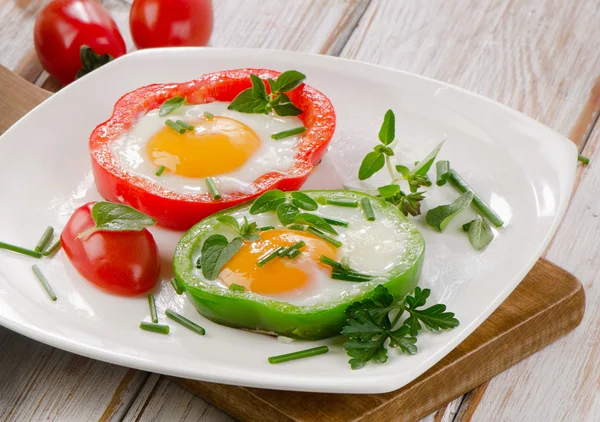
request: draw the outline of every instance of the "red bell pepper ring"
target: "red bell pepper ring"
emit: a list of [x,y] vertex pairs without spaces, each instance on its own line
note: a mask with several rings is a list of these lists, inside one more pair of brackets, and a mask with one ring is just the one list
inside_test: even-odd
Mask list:
[[327,97],[316,89],[303,84],[287,94],[293,103],[304,111],[299,116],[307,130],[302,134],[292,167],[285,172],[273,171],[261,176],[253,182],[254,193],[222,193],[222,199],[216,200],[208,193],[194,194],[174,192],[149,179],[134,175],[118,165],[110,147],[110,143],[122,136],[134,125],[140,116],[161,106],[164,101],[175,96],[185,97],[188,104],[200,104],[215,101],[231,101],[243,90],[251,87],[250,74],[255,74],[264,80],[277,77],[279,72],[263,69],[240,69],[207,74],[193,81],[175,84],[156,84],[143,87],[126,94],[117,101],[112,116],[105,122],[96,127],[90,137],[89,145],[92,162],[92,168],[98,191],[108,201],[124,203],[156,219],[159,225],[178,230],[188,229],[199,221],[212,214],[258,197],[267,190],[278,189],[285,191],[297,190],[302,186],[312,170],[320,161],[334,133],[336,120],[333,106]]

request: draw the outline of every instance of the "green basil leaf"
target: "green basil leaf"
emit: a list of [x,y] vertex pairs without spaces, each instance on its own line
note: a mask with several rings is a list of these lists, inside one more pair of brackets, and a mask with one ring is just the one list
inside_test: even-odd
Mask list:
[[94,227],[79,234],[78,238],[87,236],[92,233],[98,231],[140,231],[149,226],[156,224],[156,220],[126,205],[107,202],[97,202],[92,207],[91,212],[95,225]]
[[422,176],[426,176],[431,167],[435,160],[444,142],[445,141],[441,141],[434,149],[434,150],[429,153],[428,156],[418,163],[411,171],[411,173],[417,175]]
[[468,232],[468,237],[471,244],[475,250],[481,250],[488,246],[494,238],[494,234],[491,227],[485,219],[479,216],[477,218],[467,223],[462,226],[463,230]]
[[450,176],[451,173],[449,161],[445,160],[441,160],[436,163],[436,170],[437,176],[436,185],[441,186],[445,184]]
[[201,251],[201,264],[203,276],[209,280],[215,280],[218,276],[222,268],[239,250],[243,246],[243,241],[241,237],[236,237],[230,242],[222,235],[216,234],[208,237],[204,242]]
[[385,163],[384,155],[375,151],[371,151],[373,152],[368,153],[363,160],[359,169],[358,176],[359,180],[365,180],[369,178],[378,171],[382,169]]
[[177,96],[169,99],[164,102],[161,106],[159,110],[159,116],[163,117],[168,115],[186,103],[186,99],[181,96]]
[[266,101],[262,99],[258,99],[254,97],[252,88],[248,88],[236,96],[233,101],[229,104],[228,109],[237,111],[245,113],[254,113],[254,109],[260,106],[265,106]]
[[455,201],[448,205],[442,205],[429,210],[426,215],[426,222],[432,227],[439,231],[443,231],[451,219],[463,210],[469,206],[473,198],[473,194],[468,191],[459,196]]
[[318,209],[318,205],[316,201],[306,194],[298,191],[291,193],[292,200],[292,204],[293,204],[299,208],[309,211],[314,211]]
[[217,217],[217,221],[222,222],[220,223],[226,224],[233,227],[234,228],[239,231],[240,227],[238,221],[233,217],[228,215],[225,215]]
[[289,102],[285,103],[276,105],[273,106],[273,110],[280,116],[296,116],[302,113],[302,110],[294,105],[293,103]]
[[276,90],[279,92],[287,92],[292,90],[298,87],[306,78],[306,76],[300,72],[294,70],[290,70],[280,74],[276,81],[278,89]]
[[379,134],[379,139],[384,145],[388,145],[394,141],[395,137],[395,116],[392,110],[388,110],[385,115]]
[[272,190],[266,192],[255,200],[254,201],[249,211],[251,215],[261,214],[262,213],[276,210],[278,206],[287,201],[285,194],[280,190]]
[[277,209],[277,216],[280,222],[285,226],[289,225],[295,222],[296,216],[300,213],[298,208],[294,205],[288,203],[284,203],[279,205]]
[[400,192],[400,186],[396,184],[391,184],[389,185],[382,186],[377,188],[379,192],[385,199],[392,198]]
[[295,223],[305,224],[313,226],[328,233],[337,235],[338,234],[334,228],[321,217],[313,214],[307,213],[299,213],[295,219]]
[[267,97],[266,88],[262,80],[257,76],[251,73],[250,77],[252,84],[252,95],[257,99],[261,100],[265,102],[267,101]]
[[274,94],[278,91],[278,89],[276,81],[270,78],[266,80],[267,81],[270,88],[271,93]]

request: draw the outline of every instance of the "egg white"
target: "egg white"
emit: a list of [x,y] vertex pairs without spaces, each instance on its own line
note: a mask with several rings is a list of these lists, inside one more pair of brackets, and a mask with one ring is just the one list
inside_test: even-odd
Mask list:
[[[385,274],[399,263],[398,259],[404,255],[407,247],[406,238],[396,220],[392,220],[375,209],[376,221],[366,221],[361,208],[352,208],[329,205],[320,205],[317,211],[311,212],[321,216],[349,222],[348,227],[334,226],[342,245],[338,250],[339,257],[346,257],[351,268],[359,272],[375,276]],[[342,298],[349,297],[373,288],[372,283],[351,282],[331,279],[331,271],[321,266],[300,254],[294,261],[294,265],[300,264],[302,269],[309,274],[309,281],[306,286],[292,291],[264,296],[299,306],[313,306]],[[259,227],[268,225],[283,228],[274,213],[266,213],[253,216],[247,216],[247,209],[230,214],[241,223],[245,214],[251,221],[256,221]],[[220,223],[213,230],[232,238],[237,234],[228,226]],[[194,274],[205,282],[219,285],[223,288],[228,288],[220,284],[218,279],[214,281],[206,280],[199,269]],[[268,264],[263,268],[268,269]]]
[[[182,194],[193,194],[209,192],[204,178],[193,178],[177,175],[166,171],[160,176],[156,176],[157,167],[147,153],[146,149],[148,141],[153,135],[164,127],[167,119],[192,119],[200,117],[206,112],[236,120],[251,128],[260,139],[261,143],[258,149],[244,165],[234,171],[213,177],[221,193],[239,192],[252,193],[252,183],[261,175],[274,171],[286,172],[293,164],[298,143],[301,135],[292,136],[281,140],[271,140],[271,134],[303,126],[299,117],[241,113],[227,109],[229,102],[213,102],[206,104],[183,106],[167,116],[160,117],[156,108],[140,118],[132,129],[111,144],[111,148],[118,165],[129,173],[146,178],[172,191]],[[221,158],[227,161],[227,156]]]

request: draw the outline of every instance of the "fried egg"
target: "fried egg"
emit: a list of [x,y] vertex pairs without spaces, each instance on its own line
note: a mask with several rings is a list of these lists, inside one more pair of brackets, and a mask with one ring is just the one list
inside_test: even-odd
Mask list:
[[[271,139],[272,134],[303,126],[303,122],[298,117],[243,113],[226,109],[229,102],[214,102],[205,104],[183,106],[166,116],[161,117],[157,108],[140,117],[136,124],[123,136],[113,142],[111,148],[118,165],[130,174],[149,179],[170,190],[180,194],[195,194],[208,192],[205,178],[212,177],[221,193],[235,192],[252,193],[252,184],[260,176],[273,171],[284,172],[294,164],[294,158],[301,135],[292,136],[279,140]],[[167,120],[182,120],[195,128],[181,134],[165,124]],[[155,174],[162,165],[166,169],[159,175]]]

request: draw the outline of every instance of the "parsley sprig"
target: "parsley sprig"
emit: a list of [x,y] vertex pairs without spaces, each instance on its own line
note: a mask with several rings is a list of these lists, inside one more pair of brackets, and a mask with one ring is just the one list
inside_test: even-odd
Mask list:
[[257,76],[251,73],[250,78],[253,86],[243,91],[235,97],[228,107],[228,109],[246,113],[267,114],[273,111],[280,116],[296,116],[302,113],[302,110],[293,104],[286,93],[291,91],[301,85],[307,76],[295,70],[290,70],[280,74],[276,80],[268,78],[267,82],[271,91],[267,94],[266,84]]
[[[387,110],[379,134],[379,140],[381,144],[376,145],[365,157],[362,162],[358,174],[359,180],[366,180],[386,166],[391,178],[391,184],[383,186],[378,188],[378,196],[397,206],[403,214],[416,216],[421,214],[420,203],[424,198],[425,191],[418,191],[422,187],[428,187],[432,185],[427,175],[437,156],[443,144],[443,141],[421,161],[416,163],[412,170],[403,165],[393,165],[391,159],[395,154],[393,149],[396,143],[395,134],[395,116],[392,110]],[[400,184],[404,180],[408,185],[408,192],[403,191]]]
[[[360,369],[367,363],[371,361],[384,363],[388,360],[387,347],[397,348],[403,353],[411,355],[417,353],[417,337],[424,328],[433,331],[448,330],[460,325],[453,312],[446,312],[446,306],[442,304],[437,304],[424,309],[427,300],[431,293],[429,289],[416,288],[413,294],[408,296],[399,303],[394,303],[394,298],[383,285],[378,285],[375,289],[372,297],[354,303],[346,309],[347,324],[340,333],[350,338],[344,345],[346,352],[351,358],[349,362],[352,369]],[[409,316],[398,326],[399,321],[406,312]]]

